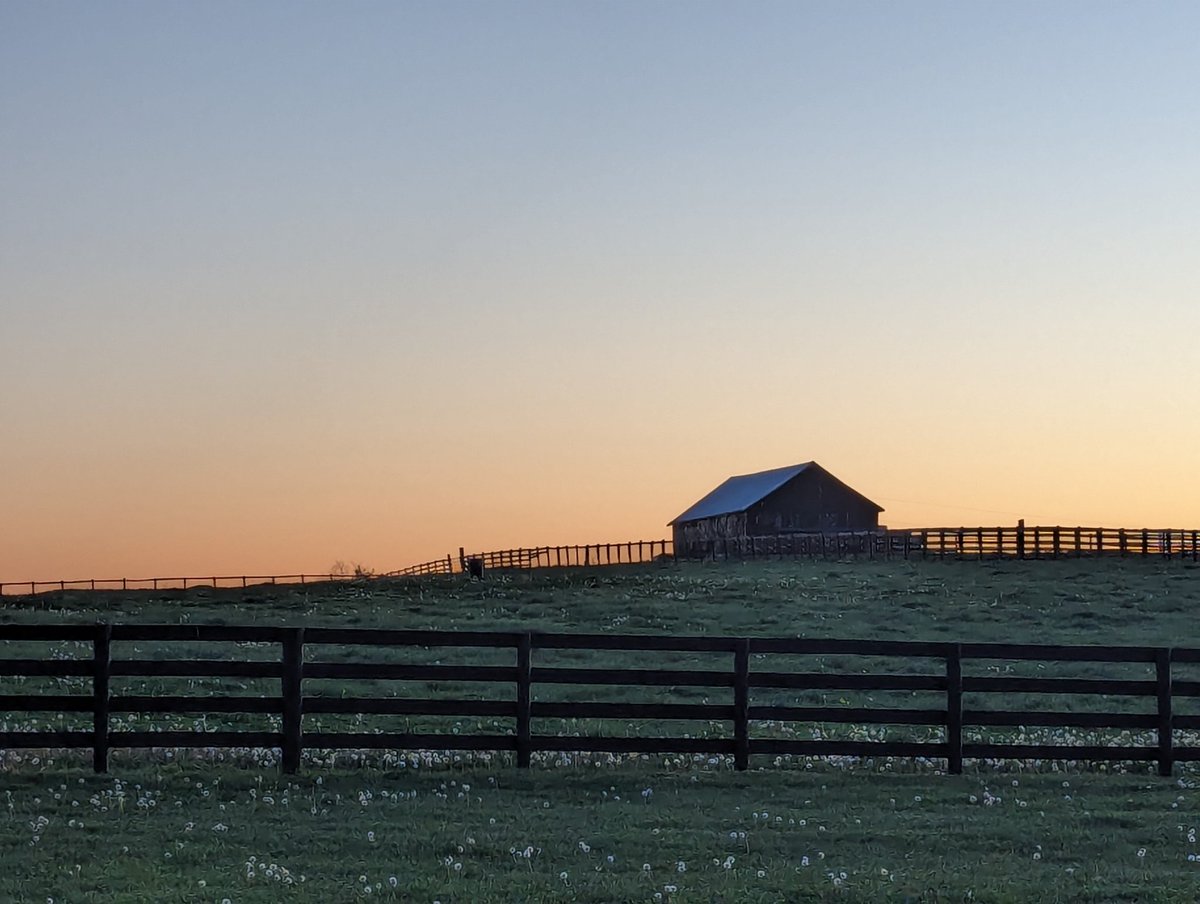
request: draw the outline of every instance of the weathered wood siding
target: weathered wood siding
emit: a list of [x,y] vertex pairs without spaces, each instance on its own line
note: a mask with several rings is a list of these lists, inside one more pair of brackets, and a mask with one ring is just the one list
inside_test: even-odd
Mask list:
[[802,473],[747,510],[746,532],[751,536],[762,536],[801,531],[873,530],[878,528],[879,512],[875,505],[822,469],[811,469]]
[[722,540],[744,539],[747,535],[746,530],[746,513],[733,513],[674,525],[673,530],[674,548],[677,554],[693,555],[698,551],[707,551],[711,543],[718,543]]

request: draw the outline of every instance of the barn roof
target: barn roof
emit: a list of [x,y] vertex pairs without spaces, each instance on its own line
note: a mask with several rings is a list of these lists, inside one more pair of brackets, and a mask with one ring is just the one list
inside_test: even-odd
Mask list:
[[801,464],[745,475],[731,477],[725,481],[668,524],[674,524],[744,511],[810,467],[815,467],[814,461]]
[[810,461],[796,465],[749,474],[731,477],[669,523],[671,525],[744,511],[769,495],[800,474],[811,469],[819,472],[862,498],[881,512],[882,507],[843,483],[815,462]]

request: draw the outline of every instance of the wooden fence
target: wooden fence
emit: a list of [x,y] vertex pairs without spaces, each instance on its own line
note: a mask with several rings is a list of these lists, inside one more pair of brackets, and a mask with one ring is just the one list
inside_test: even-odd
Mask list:
[[579,545],[524,547],[484,552],[469,553],[461,546],[457,558],[451,555],[391,572],[384,576],[416,576],[438,574],[468,573],[472,560],[485,571],[561,567],[586,567],[607,565],[636,564],[674,557],[672,541],[660,539]]
[[692,559],[821,558],[863,557],[875,559],[995,559],[999,558],[1042,559],[1139,556],[1200,562],[1200,530],[1104,528],[1020,525],[1005,527],[971,527],[904,529],[790,534],[704,541],[676,551],[679,557]]
[[460,548],[457,558],[451,555],[394,572],[388,576],[411,576],[467,572],[473,559],[486,571],[562,567],[585,567],[642,563],[667,558],[691,559],[856,558],[881,559],[1049,559],[1095,557],[1140,557],[1200,561],[1200,530],[1026,526],[1022,524],[1008,527],[958,527],[786,534],[704,541],[677,550],[671,539],[568,546],[525,547],[472,554]]
[[402,577],[436,575],[446,575],[455,573],[454,561],[449,554],[444,558],[438,559],[413,565],[394,571],[386,573],[383,577]]
[[244,575],[154,577],[150,578],[123,578],[6,582],[0,583],[0,596],[6,595],[33,594],[46,591],[87,590],[135,590],[186,589],[190,587],[205,586],[232,588],[263,584],[303,584],[321,582],[365,580],[372,575],[333,572],[318,574]]
[[676,550],[671,539],[581,545],[526,547],[477,553],[458,553],[376,576],[346,573],[91,579],[8,582],[0,583],[0,596],[52,590],[179,589],[204,585],[216,587],[246,587],[252,584],[308,583],[345,580],[455,574],[469,571],[471,559],[481,563],[484,570],[497,570],[637,564],[666,559],[864,558],[875,559],[1048,559],[1098,557],[1143,557],[1200,562],[1200,530],[1103,528],[1019,525],[1008,527],[969,527],[802,533],[707,541]]
[[[1200,728],[1200,716],[1174,713],[1175,699],[1200,697],[1200,682],[1173,673],[1175,665],[1200,663],[1200,649],[725,637],[164,625],[0,625],[0,640],[19,643],[81,641],[91,645],[90,659],[0,659],[0,676],[70,676],[91,678],[91,694],[1,694],[0,713],[69,712],[92,714],[91,731],[0,731],[0,748],[91,748],[95,770],[106,771],[111,748],[273,747],[281,750],[283,771],[294,774],[306,749],[484,750],[513,752],[519,767],[528,767],[533,752],[682,753],[732,756],[736,769],[745,770],[754,755],[942,758],[950,773],[961,773],[965,759],[1155,761],[1160,775],[1170,776],[1175,762],[1200,760],[1200,747],[1177,744],[1175,733]],[[304,730],[304,717],[317,714],[503,717],[512,720],[512,733],[432,733]],[[361,697],[305,694],[305,682],[314,679],[400,680],[436,686],[442,682],[496,682],[512,690],[508,699]],[[110,693],[110,679],[123,676],[279,679],[279,696],[141,696]],[[480,648],[509,651],[508,665],[447,664],[443,653],[435,664],[310,661],[305,653],[315,645],[362,648]],[[621,736],[539,734],[534,729],[538,719],[694,720],[723,723],[732,730],[721,736],[630,736],[625,723]],[[112,714],[257,713],[279,716],[279,731],[165,731],[113,730]],[[770,705],[753,699],[763,690],[933,692],[942,703],[932,708]],[[794,724],[913,725],[935,727],[940,741],[873,741],[754,736],[764,720]],[[1123,733],[1124,746],[1021,744],[986,737],[982,729],[1021,726],[1138,729],[1156,742],[1137,746]],[[113,656],[115,646],[159,642],[234,642],[278,645],[276,659],[251,661],[234,658],[181,660]],[[538,700],[537,690],[554,686],[711,688],[704,702],[647,703]],[[964,700],[980,703],[1006,694],[1088,695],[1147,701],[1147,713],[966,708]],[[1140,664],[1144,677],[1022,677],[1003,674],[964,674],[964,666],[998,661],[1034,663],[1037,670],[1061,662]],[[752,660],[770,655],[773,661],[817,656],[918,659],[922,671],[898,674],[871,669],[824,671],[751,667]],[[537,653],[569,650],[644,655],[648,667],[581,668],[538,664]],[[665,653],[713,653],[726,661],[723,669],[662,668]]]
[[452,555],[378,575],[348,573],[125,578],[0,582],[0,596],[8,595],[35,594],[41,591],[91,590],[184,589],[200,586],[244,588],[253,584],[276,584],[366,580],[376,577],[383,578],[454,574],[468,571],[468,560],[477,559],[486,570],[527,569],[546,567],[583,567],[616,564],[635,564],[673,556],[671,540],[653,540],[566,546],[547,546],[509,549],[468,554],[461,547],[457,557]]

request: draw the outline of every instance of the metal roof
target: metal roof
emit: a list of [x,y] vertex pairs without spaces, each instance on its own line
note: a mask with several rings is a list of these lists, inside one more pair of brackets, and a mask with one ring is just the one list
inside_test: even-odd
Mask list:
[[815,465],[812,461],[801,464],[745,475],[731,477],[668,524],[674,524],[744,511],[767,496],[810,467]]

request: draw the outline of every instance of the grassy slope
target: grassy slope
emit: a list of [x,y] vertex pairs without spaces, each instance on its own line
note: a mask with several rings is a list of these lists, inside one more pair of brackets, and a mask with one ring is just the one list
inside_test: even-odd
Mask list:
[[[273,901],[282,896],[280,881],[245,869],[249,857],[284,865],[298,883],[286,895],[292,900],[613,900],[738,901],[829,898],[843,900],[993,900],[1196,900],[1200,872],[1189,830],[1200,824],[1191,776],[1171,781],[1138,774],[985,772],[950,778],[877,763],[872,769],[826,764],[784,769],[765,763],[747,775],[660,758],[602,769],[556,761],[524,775],[499,763],[445,761],[430,768],[326,768],[311,763],[289,784],[270,764],[178,764],[157,768],[116,757],[113,777],[92,777],[73,758],[41,756],[0,773],[7,809],[0,821],[0,901]],[[888,565],[818,563],[618,570],[499,579],[482,584],[439,582],[354,587],[50,596],[0,605],[0,620],[125,620],[740,634],[1192,645],[1200,570],[1172,562]],[[138,807],[138,785],[155,792],[155,806]],[[123,778],[127,802],[120,808],[112,790]],[[417,793],[417,797],[384,800],[381,791]],[[510,854],[532,845],[531,859]]]
[[362,585],[319,585],[217,590],[52,593],[0,601],[0,620],[39,621],[48,615],[68,621],[116,620],[271,623],[490,629],[597,630],[991,641],[1005,640],[1167,644],[1184,642],[1192,630],[1195,605],[1200,594],[1200,568],[1186,563],[1126,560],[1049,562],[865,563],[798,562],[636,567],[495,576],[480,584],[441,578]]

